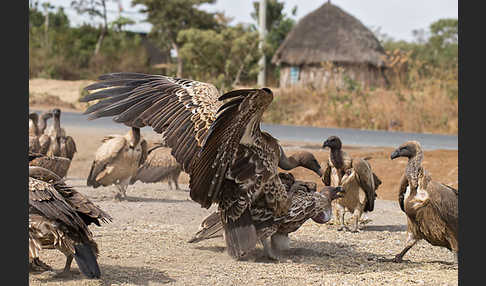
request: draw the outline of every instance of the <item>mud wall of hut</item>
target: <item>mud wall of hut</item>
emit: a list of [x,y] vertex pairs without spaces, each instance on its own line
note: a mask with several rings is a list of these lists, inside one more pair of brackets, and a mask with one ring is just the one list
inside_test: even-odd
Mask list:
[[[335,87],[344,88],[348,79],[361,83],[365,87],[383,87],[386,85],[386,81],[382,71],[378,68],[376,66],[364,64],[341,64],[331,63],[333,64],[309,65],[297,66],[282,65],[280,71],[280,87],[286,88],[284,87],[298,86],[309,87],[319,89],[327,87]],[[298,77],[296,77],[296,73],[298,73]]]

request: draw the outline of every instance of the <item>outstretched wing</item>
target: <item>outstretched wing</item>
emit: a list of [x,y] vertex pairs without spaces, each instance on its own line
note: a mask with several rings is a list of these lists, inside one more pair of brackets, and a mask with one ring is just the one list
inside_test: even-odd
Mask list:
[[[87,91],[106,88],[86,96],[81,101],[102,100],[88,108],[84,114],[90,114],[90,119],[109,116],[114,116],[114,121],[137,127],[151,126],[155,132],[163,134],[164,140],[171,149],[172,154],[181,165],[184,171],[190,175],[191,198],[207,209],[212,203],[220,200],[220,188],[242,138],[251,122],[258,124],[262,113],[262,109],[266,108],[273,97],[263,90],[257,89],[238,90],[227,93],[220,97],[216,88],[210,84],[189,80],[158,75],[150,75],[134,73],[114,73],[101,76],[99,82],[86,87]],[[230,100],[223,104],[226,99]]]
[[372,170],[370,165],[367,161],[360,158],[352,160],[352,166],[357,174],[358,182],[361,188],[365,191],[366,199],[366,203],[364,209],[365,212],[373,211],[374,207],[374,202],[376,197],[375,190],[375,181]]
[[196,81],[157,75],[151,75],[135,73],[113,73],[100,76],[99,82],[87,86],[86,90],[104,89],[87,95],[80,100],[85,102],[102,99],[97,103],[86,109],[85,114],[90,114],[89,119],[110,116],[114,116],[114,121],[136,127],[151,126],[155,132],[163,134],[165,142],[172,148],[173,154],[188,173],[195,154],[197,153],[211,125],[216,118],[216,112],[222,104],[218,99],[219,93],[213,85]]

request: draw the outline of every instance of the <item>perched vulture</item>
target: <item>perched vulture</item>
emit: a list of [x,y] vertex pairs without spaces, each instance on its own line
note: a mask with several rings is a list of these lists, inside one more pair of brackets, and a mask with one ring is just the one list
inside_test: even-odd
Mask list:
[[40,153],[29,152],[28,156],[29,158],[29,166],[35,166],[42,167],[49,170],[53,172],[60,177],[63,178],[65,177],[69,169],[71,163],[70,159],[64,157],[54,156],[50,156],[44,155]]
[[102,139],[102,143],[95,153],[95,158],[91,166],[90,172],[87,179],[87,186],[91,186],[95,188],[102,186],[116,185],[118,192],[115,193],[114,200],[119,200],[126,199],[126,190],[131,177],[135,175],[139,166],[144,162],[147,156],[147,145],[146,140],[140,135],[140,128],[133,127],[124,135],[110,135],[106,136]]
[[39,153],[46,155],[49,147],[50,141],[50,136],[47,134],[45,132],[47,125],[47,120],[51,118],[54,115],[50,112],[43,112],[40,117],[37,126],[38,126],[39,138],[40,148]]
[[29,139],[28,152],[40,152],[41,146],[40,147],[39,136],[39,132],[37,124],[38,124],[38,114],[33,112],[32,112],[30,113],[29,114]]
[[164,144],[154,144],[147,152],[147,157],[144,163],[138,167],[136,174],[132,176],[129,183],[133,184],[138,180],[144,183],[153,183],[167,181],[170,189],[172,190],[172,184],[174,184],[176,190],[180,190],[178,182],[178,179],[182,170],[181,166],[171,154],[171,149]]
[[400,207],[405,213],[407,217],[408,232],[406,246],[400,253],[396,255],[393,261],[397,262],[401,262],[403,257],[409,249],[415,245],[419,240],[424,239],[432,245],[444,247],[448,249],[454,253],[456,261],[459,248],[458,241],[458,190],[446,185],[432,180],[427,171],[422,167],[423,153],[420,143],[416,141],[407,141],[395,150],[391,155],[392,160],[399,157],[408,157],[408,162],[401,180],[399,187],[399,203]]
[[110,222],[112,218],[87,198],[64,183],[59,176],[48,170],[41,167],[29,167],[29,259],[30,269],[34,271],[50,270],[52,268],[39,259],[39,253],[41,249],[56,249],[62,252],[66,257],[65,267],[60,274],[68,274],[74,257],[81,272],[89,278],[99,278],[101,273],[97,262],[98,246],[87,226],[93,223],[100,226],[100,222]]
[[[331,201],[340,197],[345,193],[344,188],[339,186],[335,187],[326,186],[322,188],[320,192],[316,192],[316,184],[311,182],[296,181],[291,173],[279,173],[279,176],[285,184],[288,194],[291,199],[291,204],[289,210],[286,215],[279,217],[267,212],[263,209],[255,208],[250,209],[253,221],[257,231],[257,235],[264,247],[264,251],[266,256],[271,259],[277,259],[277,253],[289,248],[289,239],[288,234],[297,231],[309,218],[320,224],[325,223],[331,218]],[[221,213],[217,211],[211,214],[202,221],[200,229],[189,242],[194,243],[223,235],[223,228],[220,217]]]
[[344,196],[333,201],[334,220],[339,224],[338,230],[345,230],[344,219],[345,213],[349,212],[353,214],[353,225],[350,231],[355,232],[359,232],[359,221],[363,212],[371,212],[374,208],[374,202],[376,198],[376,190],[382,182],[372,170],[367,158],[360,158],[354,159],[341,149],[342,145],[340,138],[336,136],[330,136],[323,144],[323,148],[330,147],[330,155],[324,170],[323,181],[325,185],[342,186],[347,190]]
[[85,112],[91,119],[112,116],[115,122],[135,127],[150,126],[156,132],[162,134],[162,138],[171,149],[171,153],[182,166],[182,170],[190,176],[190,197],[204,208],[208,208],[214,203],[218,204],[225,231],[225,237],[229,255],[239,260],[255,247],[258,239],[249,208],[257,204],[277,217],[287,213],[290,203],[285,187],[278,176],[278,166],[283,154],[276,139],[269,134],[260,130],[260,121],[263,113],[273,100],[273,92],[267,88],[234,90],[221,95],[213,84],[165,76],[123,72],[103,75],[99,77],[99,81],[86,87],[87,91],[95,91],[79,99],[85,102],[100,100],[95,104],[90,106]]
[[65,131],[61,128],[60,121],[61,110],[58,108],[54,108],[51,112],[53,115],[53,124],[47,132],[50,137],[50,142],[48,147],[47,156],[58,156],[67,158],[71,160],[76,152],[77,152],[76,145],[73,138],[71,136],[67,136]]

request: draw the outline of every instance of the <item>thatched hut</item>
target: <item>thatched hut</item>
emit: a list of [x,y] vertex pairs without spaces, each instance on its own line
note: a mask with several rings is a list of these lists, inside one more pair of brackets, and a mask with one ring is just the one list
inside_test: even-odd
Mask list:
[[387,81],[384,75],[385,63],[385,51],[374,34],[357,19],[331,3],[327,2],[317,9],[301,19],[289,33],[272,58],[272,62],[280,66],[280,87],[288,87],[293,85],[310,86],[317,88],[332,85],[343,87],[345,83],[351,80],[361,83],[366,86],[383,86]]

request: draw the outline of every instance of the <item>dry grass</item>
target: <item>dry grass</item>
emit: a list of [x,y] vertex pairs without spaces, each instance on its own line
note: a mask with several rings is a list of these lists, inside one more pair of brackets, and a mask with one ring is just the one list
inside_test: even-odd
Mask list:
[[378,89],[374,90],[362,90],[358,88],[352,91],[335,89],[323,90],[314,90],[301,88],[279,89],[274,90],[275,97],[271,105],[264,115],[263,121],[267,123],[311,126],[320,127],[351,128],[426,133],[453,134],[457,135],[458,129],[458,111],[457,98],[451,98],[445,89],[438,84],[431,83],[420,90],[413,90],[409,89],[399,90]]

